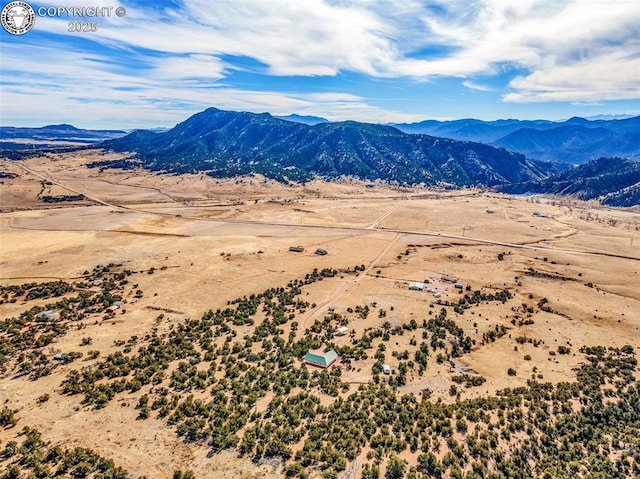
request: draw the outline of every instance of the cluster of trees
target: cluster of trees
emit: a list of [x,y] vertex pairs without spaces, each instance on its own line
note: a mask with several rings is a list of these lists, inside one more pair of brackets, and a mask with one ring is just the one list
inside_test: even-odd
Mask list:
[[13,317],[0,321],[0,372],[16,371],[22,374],[33,374],[33,379],[48,374],[54,367],[42,352],[44,348],[52,343],[56,337],[66,333],[67,327],[58,322],[36,323],[31,324],[28,320],[22,317],[18,318]]
[[1,411],[0,409],[0,427],[4,428],[11,427],[15,426],[17,422],[16,411],[11,409],[6,406],[5,405]]
[[[456,302],[452,302],[447,300],[438,300],[437,304],[448,306],[452,306],[457,314],[464,314],[464,311],[473,306],[478,306],[484,302],[496,301],[503,304],[514,297],[509,290],[505,289],[495,293],[490,293],[480,290],[474,290],[471,294],[465,293],[463,297]],[[470,292],[471,288],[468,284],[465,291]]]
[[77,201],[81,201],[85,199],[85,196],[82,194],[75,195],[57,195],[53,196],[49,195],[44,195],[39,198],[46,203],[68,202]]
[[465,374],[461,375],[457,375],[452,377],[452,381],[458,384],[464,383],[466,387],[479,386],[485,383],[487,379],[482,376],[474,375]]
[[[311,305],[300,299],[306,285],[342,272],[332,271],[308,275],[285,286],[230,301],[227,308],[213,311],[162,334],[152,331],[133,353],[116,352],[94,366],[71,372],[62,385],[62,393],[84,395],[84,404],[101,407],[120,394],[137,393],[139,418],[160,417],[187,441],[209,446],[213,453],[230,448],[253,459],[276,458],[284,462],[287,477],[307,477],[312,470],[327,478],[336,477],[356,458],[367,459],[361,477],[374,478],[386,471],[387,477],[443,477],[474,479],[485,477],[625,477],[640,473],[640,439],[632,432],[640,427],[640,385],[633,375],[636,365],[633,347],[581,350],[588,362],[578,371],[578,382],[554,385],[530,380],[527,387],[500,390],[496,396],[448,402],[431,400],[428,390],[421,395],[398,393],[399,379],[413,369],[426,368],[437,350],[436,362],[469,352],[473,341],[442,309],[435,318],[393,327],[388,323],[367,329],[360,337],[353,337],[350,345],[338,347],[330,343],[332,330],[350,319],[334,312],[308,328],[300,338],[296,317]],[[374,380],[356,388],[342,381],[342,369],[311,370],[298,361],[308,350],[326,345],[335,348],[346,361],[375,355]],[[391,381],[380,376],[376,366],[381,366],[390,337],[422,329],[422,342],[412,341],[413,351],[393,352],[399,361],[397,377]],[[481,376],[460,375],[451,379],[469,387],[484,383]],[[492,298],[501,302],[507,296],[498,294]],[[496,335],[505,334],[501,328],[490,330]]]
[[[43,352],[45,347],[49,346],[59,337],[66,334],[72,322],[81,320],[92,315],[102,315],[107,307],[120,300],[132,289],[127,278],[135,272],[123,269],[121,264],[98,265],[91,271],[85,271],[81,280],[73,282],[57,281],[4,286],[0,287],[1,302],[23,302],[28,305],[33,301],[54,298],[58,298],[55,302],[29,307],[17,316],[0,320],[0,372],[15,372],[26,375],[33,379],[48,375],[59,363],[52,362]],[[38,316],[44,311],[52,311],[52,316]],[[66,354],[66,360],[78,357],[73,354]]]
[[74,290],[73,284],[60,280],[56,281],[40,283],[32,282],[19,285],[14,285],[0,286],[0,304],[7,302],[15,303],[18,300],[27,301],[38,299],[47,299],[51,297],[59,297]]
[[24,427],[18,436],[22,438],[19,442],[14,440],[8,441],[0,451],[0,478],[5,479],[66,477],[67,478],[126,479],[130,477],[127,471],[116,465],[113,460],[105,458],[88,448],[78,447],[70,449],[64,449],[59,446],[53,446],[48,442],[44,441],[40,432],[36,429]]
[[[634,348],[581,348],[585,363],[577,370],[577,382],[553,384],[529,380],[527,386],[502,390],[493,396],[460,400],[455,390],[451,402],[431,399],[428,389],[419,395],[398,392],[412,370],[422,374],[434,360],[441,363],[470,352],[474,341],[448,316],[446,307],[422,321],[412,320],[396,327],[387,322],[351,337],[351,343],[340,347],[332,343],[334,331],[354,318],[366,316],[376,304],[357,306],[344,315],[333,312],[301,332],[296,318],[313,306],[302,299],[306,286],[347,272],[329,269],[313,272],[286,285],[230,301],[226,308],[206,312],[200,319],[190,319],[164,333],[152,330],[144,337],[117,344],[123,348],[94,364],[70,372],[61,386],[62,394],[81,395],[86,406],[101,408],[118,396],[134,397],[139,420],[158,417],[185,440],[211,448],[212,453],[230,449],[255,460],[272,459],[282,460],[287,477],[308,477],[312,470],[327,478],[337,478],[356,458],[363,462],[362,477],[452,478],[545,477],[622,478],[640,474],[640,384],[635,377],[637,364]],[[337,350],[344,366],[327,370],[309,369],[299,361],[307,351],[324,346]],[[356,386],[342,381],[343,368],[350,368],[350,362],[374,356],[373,381]],[[109,268],[99,272],[103,287],[99,295],[112,294],[128,276]],[[397,373],[389,377],[380,374],[389,349],[398,362]],[[473,387],[485,382],[481,376],[458,375],[451,378],[454,383]],[[409,348],[394,351],[392,337],[410,334]],[[493,340],[507,331],[498,326],[484,339]],[[508,301],[507,294],[498,293],[483,300]],[[46,466],[57,472],[62,464],[59,459]],[[468,294],[472,301],[484,294]],[[11,410],[2,415],[11,421]],[[75,472],[77,464],[65,470]]]

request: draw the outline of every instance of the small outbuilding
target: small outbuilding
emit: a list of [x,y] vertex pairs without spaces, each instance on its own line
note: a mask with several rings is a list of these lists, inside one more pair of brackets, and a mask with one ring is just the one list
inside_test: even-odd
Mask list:
[[409,290],[416,291],[424,291],[425,289],[425,284],[420,282],[411,282],[409,285]]
[[453,276],[446,274],[441,277],[442,281],[453,283],[457,283],[457,278]]
[[321,248],[317,248],[315,252],[316,255],[321,255],[323,256],[328,254],[327,250]]
[[335,335],[338,336],[344,336],[348,333],[349,329],[349,328],[345,326],[340,326],[336,331]]
[[329,350],[324,352],[320,351],[309,351],[304,357],[304,362],[307,364],[323,368],[327,368],[329,367],[338,360],[338,354],[333,350]]
[[304,251],[304,247],[300,246],[291,246],[290,248],[289,246],[289,251],[292,252],[302,252]]

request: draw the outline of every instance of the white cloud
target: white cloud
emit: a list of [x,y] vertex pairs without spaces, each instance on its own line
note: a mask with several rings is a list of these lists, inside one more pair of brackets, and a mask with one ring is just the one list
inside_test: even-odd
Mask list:
[[[260,85],[241,88],[227,82],[230,70],[239,68],[227,56],[247,57],[264,66],[262,73],[278,76],[332,76],[347,71],[375,77],[413,81],[455,76],[466,79],[462,84],[471,90],[491,91],[474,79],[517,71],[502,99],[506,102],[595,102],[639,97],[640,15],[637,0],[475,0],[385,1],[259,0],[235,1],[184,0],[182,10],[162,10],[156,6],[127,7],[127,16],[99,19],[99,31],[84,39],[105,45],[94,53],[78,52],[68,40],[67,19],[37,18],[36,29],[58,35],[59,41],[25,49],[4,41],[1,62],[3,77],[3,110],[12,112],[17,120],[41,112],[60,117],[76,108],[86,123],[95,118],[97,110],[105,118],[123,117],[121,105],[127,105],[125,116],[130,122],[148,125],[149,108],[163,108],[153,120],[159,123],[174,122],[206,106],[282,114],[295,113],[372,121],[413,121],[417,116],[377,107],[362,97],[338,91],[308,92],[260,91]],[[122,1],[98,0],[92,6],[122,6]],[[77,5],[76,0],[59,0],[56,5]],[[93,112],[85,105],[99,105]],[[43,106],[41,96],[48,96]]]
[[[625,74],[638,74],[636,64],[627,58],[640,55],[638,32],[640,16],[637,0],[567,0],[563,1],[551,0],[446,0],[391,2],[348,1],[338,2],[277,0],[240,2],[227,0],[216,2],[214,8],[208,0],[184,0],[184,11],[173,14],[171,22],[158,25],[156,20],[142,11],[132,11],[136,27],[120,19],[100,32],[102,39],[165,52],[195,55],[181,60],[188,72],[190,61],[197,70],[197,55],[238,55],[257,59],[272,75],[334,75],[341,71],[353,71],[380,77],[407,77],[418,80],[438,76],[468,77],[478,74],[500,73],[505,64],[530,71],[525,80],[518,78],[509,85],[514,91],[505,96],[506,101],[562,99],[565,88],[551,84],[544,95],[534,94],[536,79],[562,74],[565,83],[573,86],[574,100],[629,98],[630,91],[623,75],[613,77],[601,65],[602,58],[611,48],[619,52],[620,59],[612,67],[621,67]],[[410,52],[432,46],[434,53],[443,48],[442,53],[420,58],[406,57]],[[593,81],[587,85],[581,80],[586,69]],[[169,57],[164,61],[171,63],[176,60]],[[606,82],[607,88],[599,89]]]
[[151,63],[153,66],[147,76],[151,77],[160,81],[173,80],[182,80],[189,81],[195,79],[209,81],[213,81],[224,78],[224,64],[220,59],[212,55],[196,54],[181,56],[174,56],[169,59],[154,59]]
[[457,46],[460,50],[442,61],[425,61],[422,66],[413,64],[407,67],[433,73],[464,76],[482,73],[498,72],[500,65],[505,64],[531,72],[511,80],[509,86],[512,90],[503,99],[508,102],[617,100],[640,97],[638,89],[640,44],[638,29],[640,22],[640,9],[636,0],[624,0],[610,3],[598,0],[548,1],[512,1],[487,0],[471,4],[470,9],[476,13],[469,18],[455,9],[459,2],[453,2],[455,15],[448,19],[427,19],[427,24],[442,43]]
[[615,100],[640,98],[640,57],[630,58],[623,54],[614,52],[585,60],[579,60],[567,65],[553,65],[543,68],[525,76],[518,77],[511,81],[510,85],[515,91],[504,96],[504,100],[510,102],[527,102],[550,101],[577,102],[595,102],[607,100]]
[[467,80],[462,82],[463,86],[472,90],[482,91],[484,92],[493,91],[494,89],[485,85],[483,85],[470,81]]
[[[96,128],[110,127],[114,125],[121,127],[145,127],[174,124],[183,120],[188,115],[212,106],[224,109],[260,112],[268,111],[275,115],[284,115],[292,113],[327,116],[332,120],[354,119],[364,121],[387,122],[416,121],[418,116],[388,110],[370,105],[363,97],[339,92],[284,93],[235,88],[223,83],[198,81],[198,76],[208,68],[215,70],[219,65],[208,56],[179,57],[177,63],[167,63],[153,59],[141,67],[135,76],[120,73],[120,65],[111,63],[108,58],[95,54],[75,55],[71,65],[69,53],[58,47],[33,46],[28,57],[22,55],[23,50],[15,45],[7,45],[3,50],[3,60],[6,65],[19,65],[21,70],[3,69],[3,111],[12,111],[12,124],[34,126],[34,118],[46,118],[49,123],[72,122],[77,126]],[[71,86],[67,80],[71,67],[75,82]],[[24,71],[38,72],[38,74],[24,75]]]

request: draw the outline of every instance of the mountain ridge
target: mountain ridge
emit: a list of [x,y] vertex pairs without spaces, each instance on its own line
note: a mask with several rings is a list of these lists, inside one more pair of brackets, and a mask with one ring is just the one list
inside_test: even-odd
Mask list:
[[640,116],[619,119],[589,119],[575,117],[559,122],[544,120],[508,120],[485,121],[473,119],[464,119],[444,122],[432,120],[414,123],[397,124],[393,125],[408,133],[421,133],[468,141],[478,141],[498,147],[504,147],[523,154],[529,158],[546,161],[557,161],[573,164],[583,163],[599,157],[617,157],[640,158]]
[[622,158],[606,158],[602,157],[588,162],[544,179],[498,186],[496,190],[511,194],[551,194],[571,196],[583,200],[597,200],[606,206],[627,207],[640,205],[640,161]]
[[94,130],[78,128],[70,124],[58,124],[48,125],[41,127],[22,127],[0,126],[0,139],[4,142],[19,139],[27,139],[39,141],[75,141],[89,143],[95,143],[124,136],[128,133],[123,130]]
[[137,162],[148,169],[178,173],[185,172],[206,171],[208,175],[229,177],[241,174],[259,173],[274,179],[306,180],[314,176],[333,178],[341,176],[352,176],[367,180],[380,179],[405,183],[448,184],[455,186],[491,186],[503,183],[540,179],[554,169],[551,165],[526,159],[523,155],[475,142],[463,142],[424,135],[410,135],[388,125],[362,123],[351,121],[318,124],[311,126],[280,119],[266,113],[233,112],[209,108],[190,117],[165,133],[148,134],[138,133],[102,143],[103,147],[114,151],[134,153]]

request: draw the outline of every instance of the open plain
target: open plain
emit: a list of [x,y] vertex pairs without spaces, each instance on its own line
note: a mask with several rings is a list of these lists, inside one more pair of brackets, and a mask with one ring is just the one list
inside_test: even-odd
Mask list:
[[[51,445],[88,447],[137,476],[168,478],[177,470],[191,470],[201,478],[279,477],[283,473],[281,460],[255,460],[227,446],[214,449],[203,440],[187,440],[157,414],[139,419],[141,397],[168,382],[179,361],[170,361],[167,377],[137,390],[121,392],[99,408],[61,387],[71,371],[92,368],[114,352],[129,354],[149,345],[152,334],[169,335],[187,321],[199,319],[209,310],[225,309],[231,301],[286,285],[317,270],[334,270],[335,274],[305,285],[299,298],[306,303],[283,328],[283,337],[300,340],[334,314],[349,328],[349,334],[323,341],[337,349],[351,345],[370,330],[397,331],[388,338],[374,337],[371,352],[336,365],[344,387],[335,395],[317,394],[326,406],[369,383],[390,380],[375,372],[377,350],[396,375],[404,368],[403,381],[392,384],[398,395],[430,393],[430,400],[447,403],[491,396],[506,388],[526,387],[531,380],[555,384],[576,381],[576,369],[586,361],[581,347],[640,345],[640,215],[637,210],[615,210],[573,200],[500,195],[489,191],[432,189],[345,180],[284,185],[257,176],[220,180],[203,175],[165,175],[133,170],[89,168],[88,163],[116,156],[96,150],[0,162],[0,252],[0,283],[6,296],[0,307],[0,320],[52,308],[52,297],[11,300],[10,286],[59,281],[76,285],[54,301],[77,296],[79,282],[86,281],[88,292],[99,292],[99,282],[85,280],[98,266],[131,273],[120,293],[124,304],[115,310],[97,309],[65,322],[65,329],[40,350],[55,367],[37,379],[16,367],[22,353],[5,351],[0,373],[0,406],[16,411],[17,425],[0,430],[0,449],[26,426],[37,428]],[[434,346],[428,366],[420,371],[413,356],[425,336],[414,326],[436,317],[442,308],[471,341],[469,351],[456,356],[447,345],[438,355]],[[359,477],[372,445],[368,445],[338,473],[343,477]],[[263,413],[277,394],[272,388],[251,407],[251,413]],[[463,387],[452,378],[464,374],[485,378],[474,387]],[[230,343],[241,343],[250,330],[247,324],[229,326],[235,331]],[[476,291],[488,296],[474,303],[461,305],[461,298]],[[54,354],[83,353],[73,361],[54,362]],[[59,197],[82,195],[82,199],[42,202],[43,196]],[[196,388],[183,393],[210,399],[213,393]],[[399,453],[412,467],[416,456],[408,450]],[[410,282],[423,283],[424,291],[409,290]],[[492,296],[507,291],[508,301],[495,301]],[[302,449],[302,443],[288,443],[294,452]],[[303,246],[303,252],[288,251],[291,246]],[[324,472],[310,467],[312,477]],[[24,329],[40,327],[32,321]],[[328,254],[314,254],[319,247]]]

